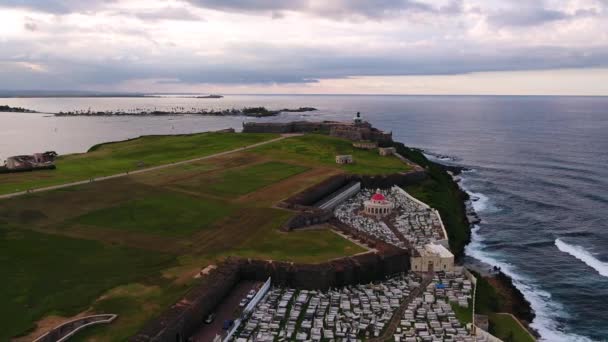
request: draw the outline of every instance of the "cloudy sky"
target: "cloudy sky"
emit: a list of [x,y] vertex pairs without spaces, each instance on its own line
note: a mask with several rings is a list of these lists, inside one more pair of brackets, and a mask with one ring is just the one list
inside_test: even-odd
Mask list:
[[161,92],[279,93],[381,93],[404,94],[545,94],[608,95],[608,0],[247,0],[0,0],[0,89],[46,89]]

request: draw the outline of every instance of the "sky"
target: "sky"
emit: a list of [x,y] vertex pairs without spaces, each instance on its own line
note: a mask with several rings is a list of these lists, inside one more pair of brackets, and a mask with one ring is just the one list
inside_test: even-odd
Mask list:
[[78,90],[148,92],[348,94],[469,94],[536,95],[608,95],[608,0],[219,0],[0,0],[0,90]]

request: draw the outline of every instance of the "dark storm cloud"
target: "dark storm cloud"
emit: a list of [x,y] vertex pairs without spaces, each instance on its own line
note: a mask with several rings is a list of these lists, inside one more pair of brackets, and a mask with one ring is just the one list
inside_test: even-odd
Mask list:
[[594,9],[581,9],[571,14],[566,12],[542,8],[521,8],[523,9],[501,11],[488,16],[488,22],[496,26],[522,27],[542,25],[543,24],[563,20],[570,20],[588,17],[593,17],[600,14]]
[[306,0],[283,1],[281,0],[186,0],[192,4],[199,7],[234,12],[252,12],[273,13],[286,11],[303,12],[325,17],[330,17],[339,18],[353,16],[361,16],[371,18],[379,18],[389,16],[394,16],[406,12],[412,12],[441,13],[445,14],[458,13],[462,12],[462,0],[451,0],[447,6],[433,6],[423,2],[412,0],[379,0],[375,1],[361,0],[336,0],[323,2]]

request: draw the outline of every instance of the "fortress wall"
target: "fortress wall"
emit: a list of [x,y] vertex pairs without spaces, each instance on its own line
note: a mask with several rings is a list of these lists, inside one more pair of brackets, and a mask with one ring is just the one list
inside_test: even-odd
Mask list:
[[409,253],[404,250],[393,248],[379,253],[367,253],[355,256],[343,258],[319,264],[298,264],[294,263],[259,260],[240,260],[240,271],[241,279],[263,281],[271,276],[274,285],[304,289],[318,289],[323,290],[331,288],[370,282],[384,279],[390,275],[409,271],[410,267],[409,260]]
[[309,226],[313,225],[322,224],[328,222],[333,216],[333,211],[321,209],[313,208],[309,210],[303,211],[289,219],[283,226],[281,230],[289,231],[295,229]]
[[179,301],[163,312],[160,316],[153,320],[149,321],[139,333],[130,339],[130,341],[136,342],[151,341],[184,341],[195,333],[200,327],[204,318],[215,310],[215,309],[230,292],[240,280],[239,273],[239,265],[234,263],[224,263],[219,267],[200,279],[200,283],[193,288]]
[[326,199],[337,191],[351,182],[360,182],[362,188],[390,188],[395,185],[400,186],[404,186],[418,183],[422,181],[427,177],[426,172],[422,171],[412,171],[412,172],[373,176],[361,175],[350,175],[344,174],[334,176],[320,183],[310,187],[299,193],[285,200],[280,206],[291,209],[305,209],[302,207],[310,207]]
[[311,207],[315,204],[321,201],[349,183],[349,175],[337,175],[329,178],[320,183],[316,184],[293,196],[284,201],[289,208],[296,208],[299,206]]
[[248,122],[243,123],[243,133],[301,133],[324,132],[329,132],[332,125],[332,122],[318,122],[298,121],[293,122],[281,123],[270,123]]
[[318,264],[304,264],[235,258],[230,258],[218,265],[218,268],[200,279],[199,283],[180,300],[155,319],[149,321],[139,333],[129,340],[133,342],[154,341],[185,341],[199,329],[205,316],[216,310],[216,308],[240,280],[251,280],[264,281],[271,276],[273,285],[284,286],[302,289],[325,289],[382,280],[390,275],[410,271],[409,255],[407,251],[392,247],[376,253],[368,253],[334,260]]

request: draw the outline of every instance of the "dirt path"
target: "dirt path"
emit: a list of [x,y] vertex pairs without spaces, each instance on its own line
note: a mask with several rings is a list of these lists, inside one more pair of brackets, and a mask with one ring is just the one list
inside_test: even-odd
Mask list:
[[190,163],[209,159],[234,153],[250,149],[267,144],[282,140],[295,135],[291,134],[283,134],[281,137],[243,147],[206,156],[187,160],[168,164],[161,165],[144,169],[121,173],[103,177],[92,178],[88,180],[78,181],[52,186],[34,189],[2,195],[0,195],[0,200],[11,198],[31,193],[49,191],[95,182],[144,173]]

